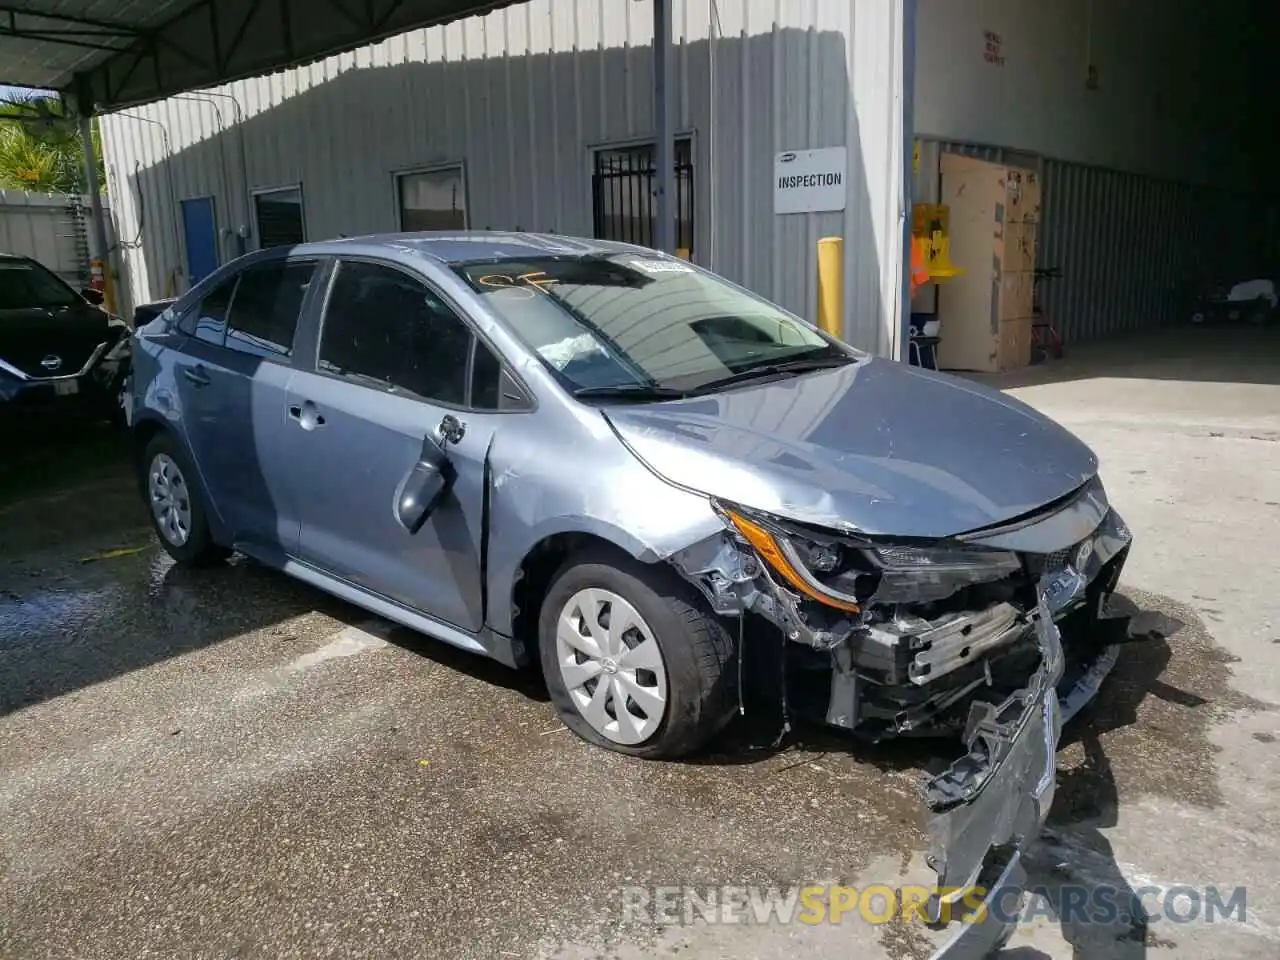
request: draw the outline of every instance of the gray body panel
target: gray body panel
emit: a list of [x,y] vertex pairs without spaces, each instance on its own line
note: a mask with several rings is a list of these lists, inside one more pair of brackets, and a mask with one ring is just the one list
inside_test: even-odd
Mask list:
[[1020,402],[970,382],[884,360],[867,360],[845,367],[703,397],[609,411],[609,417],[631,449],[653,469],[673,482],[797,521],[874,535],[919,538],[947,537],[1024,515],[1078,488],[1096,472],[1098,462],[1089,449],[1065,429]]
[[[647,561],[669,557],[723,529],[707,498],[713,495],[804,522],[885,535],[941,538],[1008,520],[1070,493],[1096,473],[1096,460],[1084,443],[1021,403],[965,381],[864,357],[850,366],[663,404],[591,406],[572,399],[522,341],[448,267],[458,261],[639,250],[617,243],[521,234],[416,235],[346,239],[251,254],[222,267],[140,332],[134,421],[163,421],[182,438],[210,491],[217,536],[278,561],[295,560],[467,633],[512,634],[512,595],[523,560],[545,538],[570,533],[595,535]],[[451,497],[416,535],[394,522],[394,495],[416,451],[447,410],[414,398],[396,397],[314,372],[321,294],[308,298],[290,366],[232,353],[174,333],[170,321],[228,276],[250,264],[283,257],[376,259],[409,270],[431,284],[502,358],[533,401],[529,410],[499,413],[456,412],[468,424],[465,440],[449,452],[459,470]],[[227,383],[209,398],[183,384],[183,368],[201,360]],[[326,425],[310,432],[288,416],[287,407],[306,402],[326,412]]]

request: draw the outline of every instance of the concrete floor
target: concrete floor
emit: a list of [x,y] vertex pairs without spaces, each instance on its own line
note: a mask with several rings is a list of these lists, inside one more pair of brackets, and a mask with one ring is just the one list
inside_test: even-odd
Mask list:
[[[246,561],[199,573],[174,568],[151,539],[126,467],[109,435],[90,436],[94,456],[69,467],[64,444],[0,470],[0,958],[287,957],[926,957],[938,937],[917,925],[705,925],[658,927],[622,915],[623,885],[898,883],[927,879],[918,801],[920,751],[866,750],[807,727],[773,750],[771,715],[732,729],[712,754],[682,765],[630,761],[581,744],[557,723],[538,681],[386,625]],[[1280,443],[1280,342],[1196,329],[1091,348],[1001,384],[1074,429],[1099,452],[1110,493],[1138,537],[1123,586],[1148,642],[1129,646],[1098,700],[1065,734],[1052,828],[1034,852],[1035,881],[1047,891],[1003,957],[1274,957],[1280,949],[1278,790],[1280,779],[1280,590]],[[1248,887],[1244,922],[1079,926],[1060,919],[1064,883],[1141,892],[1150,910],[1173,885]]]

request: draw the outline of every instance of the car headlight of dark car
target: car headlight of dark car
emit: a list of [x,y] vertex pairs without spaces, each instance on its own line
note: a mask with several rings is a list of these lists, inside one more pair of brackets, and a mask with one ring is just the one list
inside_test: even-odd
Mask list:
[[109,325],[108,332],[107,348],[103,359],[110,361],[119,361],[129,359],[132,337],[132,332],[128,326],[121,321],[115,320]]
[[108,342],[108,348],[105,353],[103,359],[108,362],[117,363],[128,360],[130,356],[131,338],[127,331],[114,341],[114,343]]
[[942,544],[925,546],[888,544],[817,531],[734,505],[717,502],[714,507],[728,525],[789,587],[811,599],[847,612],[859,612],[869,603],[925,603],[948,597],[964,587],[1001,580],[1018,571],[1022,562],[1011,552]]

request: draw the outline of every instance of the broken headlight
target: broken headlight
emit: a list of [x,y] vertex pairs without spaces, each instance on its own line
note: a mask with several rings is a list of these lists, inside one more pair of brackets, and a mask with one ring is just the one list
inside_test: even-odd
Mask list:
[[1012,552],[951,547],[874,546],[865,551],[879,570],[879,585],[875,592],[875,601],[882,603],[924,603],[943,599],[965,587],[1000,580],[1018,571],[1021,566],[1019,558]]
[[867,603],[925,603],[946,598],[965,587],[1000,580],[1021,569],[1018,556],[1010,552],[946,546],[928,547],[885,545],[852,541],[845,537],[797,529],[794,525],[718,503],[718,513],[789,586],[810,599],[847,612],[860,612]]
[[873,580],[858,582],[870,572],[865,563],[859,563],[858,551],[847,548],[836,539],[799,533],[777,522],[748,515],[742,510],[716,504],[721,516],[790,587],[810,599],[847,612],[856,613],[862,609],[862,598],[870,592]]

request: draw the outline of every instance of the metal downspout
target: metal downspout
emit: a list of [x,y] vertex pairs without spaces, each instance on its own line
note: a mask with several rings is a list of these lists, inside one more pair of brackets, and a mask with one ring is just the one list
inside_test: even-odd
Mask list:
[[675,185],[674,168],[674,93],[672,82],[673,48],[670,0],[653,0],[654,36],[653,44],[654,64],[654,119],[656,141],[655,218],[654,247],[666,253],[675,253],[675,212],[672,206]]
[[916,46],[917,0],[902,0],[902,81],[901,102],[903,149],[902,184],[902,210],[900,218],[902,253],[898,342],[896,346],[896,360],[909,363],[911,304],[910,285],[912,230],[912,211],[914,184],[914,105]]

